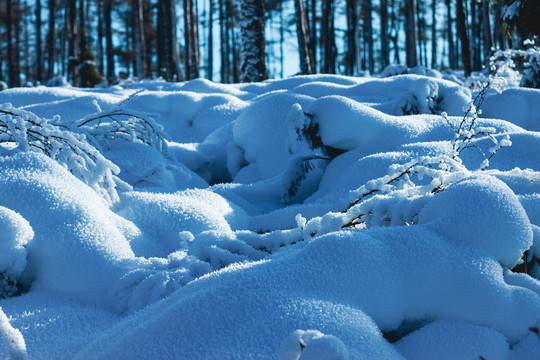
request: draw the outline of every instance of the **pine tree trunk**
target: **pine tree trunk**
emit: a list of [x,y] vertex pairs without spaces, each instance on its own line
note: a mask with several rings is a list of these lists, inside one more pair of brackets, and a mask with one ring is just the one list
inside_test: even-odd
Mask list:
[[36,18],[35,22],[36,28],[36,69],[36,80],[41,83],[43,81],[42,66],[43,62],[42,53],[42,45],[41,30],[42,22],[41,13],[42,9],[41,4],[41,0],[36,0],[36,6],[35,11]]
[[195,10],[193,0],[184,0],[185,45],[185,59],[186,79],[189,80],[199,77],[199,60],[198,37],[198,27],[197,25],[198,21]]
[[220,28],[220,41],[221,75],[221,82],[225,83],[229,82],[229,75],[228,68],[229,70],[228,58],[229,54],[228,47],[229,42],[228,35],[226,16],[226,4],[227,0],[219,0],[219,6]]
[[333,8],[333,0],[324,0],[323,4],[323,8],[321,28],[321,36],[323,44],[324,55],[323,60],[323,64],[322,73],[332,73],[333,51],[333,28],[332,24],[333,16],[332,18]]
[[145,57],[146,61],[146,77],[153,77],[155,73],[153,71],[153,58],[156,52],[154,52],[156,41],[156,26],[154,26],[154,12],[155,6],[153,5],[151,0],[143,0],[143,16],[144,32],[143,32],[145,39],[145,49],[146,53]]
[[308,44],[310,56],[310,61],[312,68],[313,73],[317,73],[317,37],[316,22],[317,24],[316,17],[316,4],[317,4],[316,0],[310,0],[310,12],[311,16],[310,17],[311,21],[308,27],[310,32],[309,40],[309,44]]
[[447,12],[447,36],[448,40],[449,58],[449,67],[454,69],[457,68],[457,60],[455,55],[456,53],[454,40],[453,33],[453,28],[452,26],[453,22],[451,10],[451,0],[446,0]]
[[417,51],[416,28],[416,0],[406,0],[406,47],[407,63],[407,67],[412,68],[418,65]]
[[214,4],[214,0],[209,0],[209,4],[208,27],[208,42],[207,47],[208,45],[207,70],[207,74],[208,80],[213,81],[213,22]]
[[86,0],[79,0],[79,13],[78,11],[79,19],[78,28],[79,40],[78,57],[77,76],[79,76],[79,80],[78,82],[79,86],[84,87],[88,86],[85,81],[82,77],[82,71],[79,70],[81,66],[87,66],[84,63],[86,59],[86,55],[85,52],[87,51],[86,38]]
[[489,64],[489,59],[491,55],[492,51],[493,43],[493,34],[492,34],[490,17],[491,11],[491,5],[489,0],[483,0],[482,4],[483,6],[483,16],[484,38],[484,64],[487,65]]
[[297,34],[299,53],[301,74],[311,74],[312,70],[309,53],[308,46],[308,42],[306,24],[306,17],[304,9],[302,0],[294,0],[295,8],[295,17]]
[[146,61],[146,48],[144,32],[143,5],[143,0],[132,0],[133,28],[133,34],[134,54],[134,68],[135,70],[134,75],[140,78],[144,78],[147,76]]
[[457,17],[458,31],[458,35],[460,39],[461,47],[461,55],[463,66],[464,73],[465,77],[469,77],[472,71],[471,64],[471,58],[469,42],[469,38],[467,33],[463,3],[463,0],[457,0]]
[[99,1],[97,3],[98,30],[97,41],[97,61],[98,67],[100,74],[105,74],[104,61],[104,53],[105,53],[103,45],[104,34],[103,7],[103,2]]
[[381,35],[380,33],[381,39],[381,65],[382,69],[383,69],[390,64],[389,56],[389,52],[388,23],[388,0],[381,0],[380,18],[381,24]]
[[54,76],[54,68],[56,60],[56,30],[55,26],[56,22],[56,0],[49,0],[49,6],[48,39],[47,43],[48,51],[48,59],[47,78],[50,79]]
[[112,0],[107,0],[109,1],[105,1],[104,8],[105,37],[106,41],[106,48],[107,70],[107,79],[109,83],[113,82],[115,79],[114,52],[112,38],[112,25],[111,21],[112,5]]
[[191,14],[191,8],[192,4],[191,0],[183,0],[184,12],[184,59],[185,72],[186,80],[191,80],[192,68],[192,59],[191,50],[192,52],[191,39],[194,37],[193,30]]
[[6,0],[6,23],[7,45],[7,59],[8,69],[9,87],[19,86],[18,81],[18,75],[15,71],[14,56],[13,46],[12,31],[13,27],[12,25],[13,7],[12,0]]
[[432,43],[431,65],[432,70],[433,69],[437,68],[437,41],[438,43],[437,32],[436,16],[437,10],[437,0],[432,0],[432,16],[431,20],[432,26],[432,39],[431,37]]
[[242,0],[240,15],[241,43],[241,50],[240,57],[241,71],[240,80],[243,82],[257,82],[267,79],[267,74],[265,60],[265,46],[264,29],[265,13],[264,0]]
[[68,0],[68,9],[66,9],[68,17],[68,81],[72,81],[71,82],[73,86],[77,86],[78,76],[78,58],[77,39],[76,16],[76,0]]
[[371,0],[364,0],[362,8],[363,14],[363,27],[364,49],[368,49],[364,53],[364,58],[367,52],[366,64],[365,69],[369,70],[370,74],[374,72],[374,63],[373,44],[372,21],[372,4]]
[[501,50],[505,50],[505,46],[504,35],[502,29],[502,18],[503,0],[499,0],[495,9],[495,31],[494,37],[496,42],[498,42],[498,46]]

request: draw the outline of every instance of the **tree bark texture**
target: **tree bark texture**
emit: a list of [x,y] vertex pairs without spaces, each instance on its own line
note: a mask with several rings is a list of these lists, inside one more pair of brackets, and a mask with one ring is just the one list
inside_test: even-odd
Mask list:
[[241,43],[240,62],[240,71],[241,69],[240,80],[243,82],[256,82],[268,79],[265,62],[265,49],[264,26],[265,18],[264,7],[265,3],[264,0],[242,0],[240,15]]

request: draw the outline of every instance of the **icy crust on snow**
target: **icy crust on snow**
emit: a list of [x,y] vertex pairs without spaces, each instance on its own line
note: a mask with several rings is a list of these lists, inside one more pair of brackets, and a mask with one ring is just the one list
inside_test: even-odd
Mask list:
[[[452,158],[454,132],[448,123],[459,123],[474,94],[437,73],[432,76],[406,75],[382,78],[311,75],[251,84],[223,85],[200,79],[184,83],[149,81],[102,89],[52,88],[14,89],[0,92],[0,101],[34,112],[32,119],[58,119],[73,135],[86,140],[120,171],[114,189],[118,194],[117,202],[104,202],[99,188],[44,155],[6,144],[0,148],[0,300],[3,313],[2,329],[14,343],[0,342],[0,356],[27,356],[32,359],[69,358],[318,359],[332,356],[341,359],[386,359],[459,358],[513,359],[530,357],[540,350],[539,336],[530,330],[540,327],[540,175],[540,135],[535,131],[538,90],[514,89],[488,95],[474,129],[489,129],[490,136],[477,134],[458,160]],[[100,130],[148,119],[155,132],[149,143],[136,136],[141,127],[124,127],[123,133],[92,133],[92,123],[82,129],[75,125],[93,116],[104,117]],[[490,153],[508,135],[512,144],[496,153],[482,172],[478,170]],[[511,272],[525,260],[530,275]],[[111,117],[111,111],[124,111],[123,119]],[[15,118],[1,115],[0,120],[8,123]],[[401,339],[393,344],[385,340],[391,336]]]

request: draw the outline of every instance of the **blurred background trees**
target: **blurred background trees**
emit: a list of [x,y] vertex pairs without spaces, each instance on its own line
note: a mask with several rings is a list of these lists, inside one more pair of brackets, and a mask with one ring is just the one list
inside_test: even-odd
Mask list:
[[277,78],[294,74],[331,73],[350,75],[381,72],[388,64],[403,64],[410,68],[419,65],[436,69],[462,69],[466,75],[484,68],[495,49],[520,48],[538,41],[540,34],[540,0],[242,0],[5,0],[0,3],[0,79],[12,87],[63,79],[77,86],[92,86],[106,82],[110,84],[129,78],[162,78],[169,81],[183,81],[201,77],[226,83]]

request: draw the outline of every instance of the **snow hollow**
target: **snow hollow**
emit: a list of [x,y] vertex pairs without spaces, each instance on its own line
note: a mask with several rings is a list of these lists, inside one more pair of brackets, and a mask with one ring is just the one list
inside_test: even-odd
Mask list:
[[0,93],[0,355],[19,359],[527,359],[540,355],[540,132],[540,90],[464,86],[433,71],[426,76],[356,77],[316,75],[238,85],[223,85],[200,79],[182,83],[151,81],[100,89],[61,87],[15,88]]

